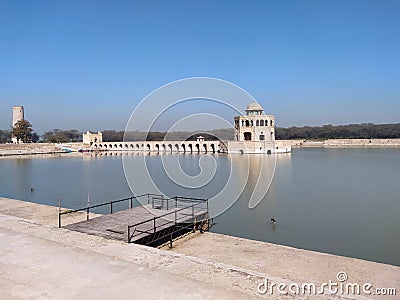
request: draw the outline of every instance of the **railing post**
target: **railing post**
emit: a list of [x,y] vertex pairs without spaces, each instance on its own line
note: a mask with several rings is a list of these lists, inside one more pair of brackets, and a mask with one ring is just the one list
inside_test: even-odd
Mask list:
[[193,234],[195,232],[196,222],[194,212],[194,205],[192,205],[192,213],[193,227]]
[[130,243],[130,227],[128,224],[128,241],[126,242]]
[[170,235],[170,243],[169,247],[171,250],[172,246],[172,232]]
[[58,225],[60,229],[61,227],[61,198],[59,195],[58,200],[59,212],[59,216]]
[[130,200],[130,209],[132,209],[133,205],[133,197],[131,197]]
[[177,225],[177,212],[175,209],[175,225]]
[[156,230],[156,217],[153,218],[153,224],[154,222],[153,226],[153,230],[155,234]]
[[87,203],[87,222],[89,219],[89,214],[90,200],[90,194],[88,194]]
[[148,200],[148,204],[150,204],[150,197],[149,193],[147,194]]
[[114,213],[113,212],[113,201],[111,201],[110,204],[110,214]]
[[175,196],[175,208],[177,208],[177,196]]
[[167,198],[166,202],[167,200],[167,211],[169,208],[169,204],[168,206],[169,198]]

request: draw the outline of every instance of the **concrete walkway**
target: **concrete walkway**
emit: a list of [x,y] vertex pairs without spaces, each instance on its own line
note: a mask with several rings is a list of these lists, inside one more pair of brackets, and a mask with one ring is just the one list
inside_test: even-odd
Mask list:
[[[60,236],[65,242],[55,240],[54,229],[46,226],[42,226],[14,217],[0,215],[0,289],[1,299],[169,299],[246,299],[247,295],[201,282],[125,260],[124,255],[129,256],[129,245],[118,245],[113,253],[112,245],[108,245],[109,254],[103,254],[92,251],[87,246],[94,243],[98,246],[105,246],[106,242],[96,239],[92,236],[87,236],[83,239],[62,228],[58,231],[63,231]],[[122,256],[120,248],[126,248]]]
[[[357,283],[361,286],[366,283],[370,283],[374,287],[386,288],[393,287],[397,289],[397,296],[392,299],[400,299],[400,267],[357,259],[279,245],[213,233],[197,234],[182,239],[174,243],[173,251],[186,255],[192,255],[199,258],[228,264],[266,274],[274,278],[283,278],[294,282],[307,283],[311,282],[319,285],[330,280],[337,282],[337,276],[340,271],[346,273],[348,283]],[[391,299],[386,294],[382,299]],[[378,295],[370,295],[375,299]]]
[[[269,283],[300,284],[310,281],[317,284],[330,280],[335,281],[337,272],[344,271],[349,275],[349,282],[372,283],[376,287],[395,287],[399,293],[400,283],[400,268],[392,266],[286,247],[209,233],[176,243],[173,250],[166,251],[85,234],[57,228],[57,221],[50,219],[49,215],[57,216],[57,208],[21,201],[0,198],[0,291],[1,299],[56,299],[98,298],[135,299],[248,299],[255,297],[269,299],[376,299],[377,295],[337,295],[328,293],[316,296],[304,295],[258,294],[257,286],[267,278]],[[399,296],[386,296],[381,299],[395,299]]]

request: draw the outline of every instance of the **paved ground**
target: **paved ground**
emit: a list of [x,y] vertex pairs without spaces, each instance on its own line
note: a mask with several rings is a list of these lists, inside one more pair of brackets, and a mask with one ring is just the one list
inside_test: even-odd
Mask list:
[[[102,254],[78,247],[71,241],[70,245],[53,241],[44,237],[28,234],[36,226],[11,217],[0,216],[0,280],[1,299],[105,299],[183,299],[187,297],[194,299],[211,299],[215,298],[228,299],[244,299],[248,296],[240,293],[217,287],[210,286],[204,283],[173,274],[143,266],[120,258],[117,251],[114,256]],[[17,223],[31,227],[27,232],[20,232],[19,227],[17,230],[5,228],[5,224],[11,225]],[[44,234],[46,230],[38,229]]]
[[318,284],[331,280],[337,282],[337,274],[344,271],[348,278],[347,282],[362,284],[370,283],[375,287],[395,287],[399,293],[396,299],[400,299],[400,267],[323,253],[289,247],[213,233],[201,234],[197,233],[174,243],[173,251],[186,255],[193,255],[199,258],[216,261],[267,274],[276,278],[284,278],[296,282],[310,282]]
[[[132,299],[247,299],[255,297],[262,297],[266,299],[307,299],[311,298],[326,299],[339,299],[336,295],[306,296],[301,297],[273,294],[261,295],[257,293],[257,286],[267,278],[269,283],[299,284],[310,281],[318,284],[328,280],[334,280],[338,271],[346,271],[350,282],[370,282],[381,287],[395,287],[399,292],[400,268],[392,266],[308,251],[214,234],[205,234],[176,243],[173,251],[166,251],[57,228],[57,221],[50,218],[49,214],[57,215],[57,210],[53,207],[0,198],[0,299],[31,299],[41,298],[48,299],[105,298]],[[340,299],[375,299],[376,296],[363,297],[359,296],[342,296]],[[383,299],[396,299],[396,297],[384,297]]]
[[[36,223],[44,225],[48,225],[56,227],[58,226],[58,218],[59,208],[54,206],[42,205],[25,201],[16,200],[5,198],[0,198],[0,214],[11,216],[15,216],[24,219],[32,221]],[[62,216],[62,225],[65,226],[65,225],[81,221],[86,220],[86,213],[79,212],[77,213],[67,214]],[[99,215],[90,213],[90,219]],[[64,208],[62,211],[66,211]]]

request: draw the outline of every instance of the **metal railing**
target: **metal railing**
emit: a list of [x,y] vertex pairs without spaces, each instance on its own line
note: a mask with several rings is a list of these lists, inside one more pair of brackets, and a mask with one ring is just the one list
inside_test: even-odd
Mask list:
[[193,205],[191,204],[203,203],[206,205],[204,209],[208,210],[208,199],[198,198],[187,197],[177,196],[170,198],[163,196],[165,195],[160,195],[150,194],[150,198],[148,200],[148,204],[152,203],[152,208],[157,209],[161,209],[168,210],[174,208],[187,207]]
[[161,195],[148,193],[142,195],[129,197],[94,205],[90,205],[90,198],[88,194],[88,205],[82,208],[69,210],[61,212],[61,201],[59,198],[59,228],[62,228],[62,216],[65,215],[80,212],[86,212],[86,220],[90,221],[90,214],[94,209],[102,207],[109,206],[109,213],[114,214],[114,204],[125,202],[129,202],[129,209],[134,208],[134,199],[141,205],[147,203],[153,209],[170,211],[157,216],[151,217],[146,220],[128,226],[127,231],[128,238],[127,239],[128,243],[135,241],[145,245],[149,245],[161,240],[169,240],[171,248],[174,236],[178,236],[182,233],[191,231],[195,232],[199,228],[201,232],[206,231],[213,225],[212,218],[210,225],[208,199],[182,197],[176,196],[171,198]]
[[160,195],[149,193],[137,196],[133,196],[121,199],[109,201],[109,202],[99,204],[90,206],[89,195],[88,196],[88,205],[85,207],[78,209],[73,209],[62,212],[61,207],[60,199],[59,198],[59,202],[58,227],[61,228],[62,226],[62,217],[63,215],[75,213],[80,212],[86,212],[86,220],[90,220],[90,210],[92,210],[96,208],[107,206],[109,206],[109,212],[110,214],[114,213],[114,204],[124,202],[129,202],[129,208],[133,208],[133,201],[135,200],[139,201],[140,198],[144,198],[147,197],[147,203],[150,204],[150,199],[153,197],[163,197],[163,195]]
[[[173,235],[181,231],[192,229],[194,231],[200,227],[201,232],[204,230],[208,230],[209,216],[208,209],[208,199],[181,197],[176,196],[172,198],[153,198],[152,205],[153,208],[160,209],[172,210],[172,211],[132,225],[128,225],[128,243],[130,243],[134,240],[144,239],[143,245],[149,245],[167,237],[171,237],[169,238],[171,248]],[[205,224],[207,228],[204,228]]]

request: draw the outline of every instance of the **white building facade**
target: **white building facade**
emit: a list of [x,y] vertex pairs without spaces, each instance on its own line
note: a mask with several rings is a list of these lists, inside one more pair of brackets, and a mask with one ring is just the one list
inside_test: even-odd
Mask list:
[[245,111],[247,113],[242,116],[238,116],[234,117],[234,122],[235,132],[234,141],[224,141],[220,148],[221,148],[221,152],[234,153],[247,153],[262,154],[285,153],[291,152],[291,148],[290,143],[283,141],[275,141],[275,116],[265,114],[263,108],[257,103],[255,102],[248,105]]
[[102,138],[102,132],[99,131],[98,133],[92,133],[89,131],[85,132],[87,133],[83,133],[83,144],[86,146],[91,146],[96,143],[101,143],[103,142]]
[[235,130],[235,141],[260,141],[275,142],[275,117],[272,115],[266,115],[262,107],[257,103],[250,103],[247,107],[245,116],[237,116],[234,118]]

